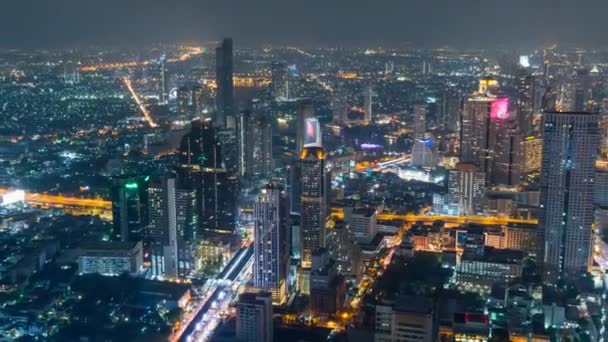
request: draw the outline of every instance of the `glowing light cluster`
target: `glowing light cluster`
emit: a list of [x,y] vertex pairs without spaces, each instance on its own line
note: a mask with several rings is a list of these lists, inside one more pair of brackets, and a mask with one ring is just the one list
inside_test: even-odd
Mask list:
[[491,120],[505,120],[509,118],[508,107],[508,98],[504,97],[506,98],[499,98],[495,100],[491,103],[490,116]]

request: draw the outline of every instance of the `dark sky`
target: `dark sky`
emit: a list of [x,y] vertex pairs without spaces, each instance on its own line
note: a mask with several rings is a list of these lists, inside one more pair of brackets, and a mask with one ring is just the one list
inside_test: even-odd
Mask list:
[[159,42],[216,40],[224,36],[233,36],[237,45],[254,45],[265,43],[336,46],[400,46],[407,42],[417,45],[442,46],[494,47],[499,46],[521,47],[558,42],[576,46],[608,46],[608,1],[603,0],[308,0],[52,0],[0,0],[0,47],[45,47],[102,44],[144,44]]

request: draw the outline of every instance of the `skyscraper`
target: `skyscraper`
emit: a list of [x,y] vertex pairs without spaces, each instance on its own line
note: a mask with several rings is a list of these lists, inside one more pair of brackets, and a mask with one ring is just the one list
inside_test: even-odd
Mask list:
[[[468,164],[475,164],[486,176],[486,185],[513,185],[519,183],[518,175],[494,176],[494,172],[500,172],[500,168],[506,168],[514,172],[518,167],[519,159],[513,157],[517,152],[519,142],[515,136],[519,130],[509,111],[508,98],[497,95],[498,82],[490,77],[480,79],[478,91],[466,97],[464,101],[461,120],[460,162]],[[506,180],[513,180],[512,184],[500,184]],[[501,164],[499,168],[496,163]],[[501,183],[496,183],[497,179]]]
[[326,155],[321,142],[321,134],[317,120],[313,118],[306,121],[305,142],[304,146],[300,155],[301,169],[301,262],[302,268],[310,268],[312,261],[312,254],[318,248],[324,246],[325,236],[325,225],[328,214],[329,179],[325,166],[325,161]]
[[159,62],[160,71],[159,84],[159,102],[162,106],[168,104],[169,96],[168,83],[166,65],[166,55],[161,55]]
[[435,155],[433,139],[429,137],[429,138],[421,140],[417,140],[412,147],[412,158],[411,162],[412,166],[419,167],[433,167],[437,164]]
[[226,38],[222,41],[221,45],[216,48],[216,82],[217,86],[216,105],[216,114],[213,121],[215,126],[221,128],[226,127],[227,117],[228,116],[234,115],[234,109],[233,74],[233,42],[231,38]]
[[447,90],[443,92],[440,104],[439,102],[440,121],[442,128],[454,132],[458,132],[460,129],[460,119],[462,100],[462,96],[457,91]]
[[177,278],[178,274],[177,247],[177,224],[175,198],[175,178],[162,177],[164,178],[152,181],[148,188],[148,213],[149,215],[147,233],[147,238],[150,244],[151,267],[153,277],[169,278]]
[[113,228],[112,240],[121,241],[137,241],[144,239],[144,233],[148,218],[147,215],[147,178],[139,176],[125,176],[113,179],[111,192],[112,200]]
[[364,89],[363,94],[364,100],[364,104],[363,108],[364,112],[364,120],[363,120],[365,124],[369,124],[373,122],[373,114],[372,110],[373,98],[373,90],[371,85],[367,85]]
[[287,277],[289,256],[288,211],[285,193],[281,186],[270,183],[261,189],[261,193],[254,204],[254,281],[256,287],[272,293],[273,302],[279,304],[284,303],[288,285]]
[[424,139],[426,130],[426,120],[427,110],[426,105],[415,105],[413,112],[413,138],[417,140]]
[[522,73],[519,78],[518,83],[517,110],[517,120],[523,134],[527,136],[532,133],[532,121],[535,109],[536,96],[538,87],[536,78],[532,75],[528,74],[527,70],[522,70]]
[[588,270],[592,256],[592,226],[594,213],[593,196],[595,165],[599,140],[598,114],[575,112],[546,112],[543,118],[543,138],[544,142],[540,183],[539,244],[538,258],[543,265],[544,278],[550,282],[560,277],[575,277]]
[[434,198],[434,211],[441,214],[451,215],[470,216],[483,215],[485,208],[485,174],[479,171],[479,168],[473,164],[457,164],[455,169],[448,172],[448,185],[447,194]]
[[236,318],[236,336],[239,341],[254,342],[273,342],[273,316],[272,297],[270,293],[257,293],[247,292],[242,294],[236,304],[237,311]]
[[236,182],[224,168],[222,156],[222,146],[216,136],[211,120],[204,120],[198,119],[193,121],[190,132],[183,137],[180,146],[179,153],[180,173],[190,181],[196,191],[198,215],[200,219],[200,225],[202,229],[213,230],[231,231],[234,229],[236,205]]
[[177,103],[177,112],[181,119],[189,118],[192,111],[192,100],[193,98],[191,89],[185,86],[182,86],[177,89],[176,99]]
[[272,85],[271,84],[272,95],[275,100],[284,100],[289,98],[289,84],[288,80],[287,67],[284,63],[274,62],[271,67]]
[[272,141],[272,124],[270,118],[270,114],[258,99],[252,101],[251,108],[242,113],[237,120],[237,143],[238,165],[239,175],[249,177],[253,176],[266,178],[270,178],[273,170]]
[[177,274],[179,278],[185,278],[195,267],[194,257],[196,245],[199,234],[199,219],[197,207],[196,189],[187,184],[182,184],[178,179],[175,191],[176,233],[176,244]]
[[336,90],[332,98],[332,105],[333,123],[338,124],[345,127],[348,123],[349,103],[348,93],[346,86],[342,83],[338,83],[335,87]]

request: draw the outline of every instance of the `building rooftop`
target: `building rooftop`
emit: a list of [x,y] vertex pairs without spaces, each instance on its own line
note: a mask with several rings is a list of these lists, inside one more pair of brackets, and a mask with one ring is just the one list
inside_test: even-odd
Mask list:
[[85,250],[129,250],[134,249],[137,245],[142,243],[139,241],[131,242],[109,241],[88,241],[84,242],[80,245],[80,249]]
[[484,254],[482,255],[465,251],[462,257],[462,260],[477,260],[492,263],[517,264],[521,263],[521,262],[524,257],[524,252],[519,250],[499,249],[494,248],[486,246],[484,250]]
[[374,215],[376,213],[376,209],[375,208],[367,207],[361,207],[359,208],[355,208],[352,213],[354,214],[352,215],[361,215],[366,217],[370,217]]
[[401,296],[394,302],[393,309],[396,311],[404,313],[425,314],[431,314],[433,311],[433,304],[431,299],[425,297],[415,296]]

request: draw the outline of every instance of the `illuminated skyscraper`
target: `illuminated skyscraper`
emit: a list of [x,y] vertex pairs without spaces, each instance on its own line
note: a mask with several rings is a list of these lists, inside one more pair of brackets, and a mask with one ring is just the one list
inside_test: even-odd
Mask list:
[[231,38],[226,38],[222,41],[221,45],[216,48],[216,82],[217,86],[216,105],[216,115],[214,118],[214,125],[217,127],[222,128],[226,127],[227,117],[234,115],[234,107],[233,74],[233,42]]
[[345,126],[348,124],[349,102],[347,89],[345,85],[340,83],[335,86],[336,91],[333,95],[332,100],[333,123],[343,126]]
[[537,100],[537,95],[538,87],[536,78],[528,73],[523,69],[519,79],[518,85],[517,108],[517,121],[522,133],[527,136],[531,135],[533,127],[532,124],[533,116],[536,108],[535,103]]
[[329,176],[325,168],[325,160],[326,156],[321,141],[321,134],[318,122],[315,118],[306,120],[305,140],[304,146],[300,155],[301,173],[301,267],[307,269],[311,267],[313,251],[325,245],[325,225],[328,215]]
[[364,89],[363,93],[364,101],[364,120],[363,120],[365,124],[369,124],[373,122],[373,114],[372,110],[373,98],[373,90],[371,85],[367,85]]
[[440,121],[442,128],[454,132],[458,132],[460,129],[461,120],[460,120],[462,97],[462,95],[455,91],[446,90],[442,95],[439,105]]
[[426,122],[427,110],[426,105],[415,105],[413,112],[413,138],[417,140],[424,139],[426,130]]
[[437,164],[434,150],[434,146],[432,138],[428,138],[421,140],[417,140],[414,144],[412,148],[412,158],[411,162],[412,166],[419,167],[433,167]]
[[440,214],[462,216],[471,216],[484,215],[485,209],[485,174],[479,171],[479,168],[473,164],[465,164],[459,163],[454,170],[450,170],[448,174],[448,185],[447,194],[443,195],[436,195],[434,198],[433,210]]
[[148,221],[147,236],[150,246],[151,265],[152,275],[155,277],[175,279],[178,275],[177,244],[177,224],[175,196],[175,188],[176,190],[175,178],[170,178],[164,177],[158,180],[154,180],[148,187],[148,211],[149,217]]
[[282,187],[270,183],[261,189],[260,195],[254,204],[254,283],[256,287],[272,293],[273,302],[279,304],[284,302],[287,290],[288,284],[289,243],[288,220],[289,220],[286,196]]
[[162,106],[168,104],[169,98],[169,94],[167,74],[166,65],[166,56],[162,55],[159,61],[160,72],[159,85],[159,102]]
[[275,100],[284,100],[289,98],[289,86],[287,70],[287,66],[282,63],[274,62],[271,67],[272,85],[271,84],[272,95]]
[[[508,106],[508,98],[497,95],[497,82],[492,78],[487,77],[480,80],[479,88],[477,92],[466,97],[464,101],[462,114],[460,148],[461,155],[460,163],[475,164],[487,177],[486,181],[487,185],[516,185],[519,181],[518,163],[521,161],[517,157],[519,142],[517,138],[518,129],[511,116]],[[495,172],[502,172],[507,174],[495,175]]]
[[177,112],[181,120],[182,119],[189,118],[191,113],[192,105],[192,90],[186,86],[182,86],[177,89],[176,99],[177,103]]
[[266,107],[258,99],[252,101],[250,109],[245,111],[238,117],[237,124],[237,143],[238,165],[239,175],[247,177],[255,176],[257,177],[270,178],[273,170],[272,141],[272,124],[270,120],[270,114]]
[[222,146],[215,134],[215,130],[210,120],[193,120],[190,132],[183,137],[180,145],[179,154],[180,171],[191,183],[197,192],[197,205],[201,228],[207,230],[231,231],[234,229],[236,205],[236,181],[224,168],[222,156]]
[[147,224],[147,177],[140,177],[142,176],[132,177],[126,176],[113,179],[112,184],[112,203],[113,225],[113,240],[120,241],[138,241],[143,239],[145,228]]
[[544,278],[549,282],[561,277],[575,277],[588,270],[592,261],[592,225],[594,218],[593,193],[595,172],[595,165],[599,140],[598,115],[580,112],[546,112],[543,118],[543,153],[540,186],[539,242],[537,255],[540,262],[544,265],[543,270]]

